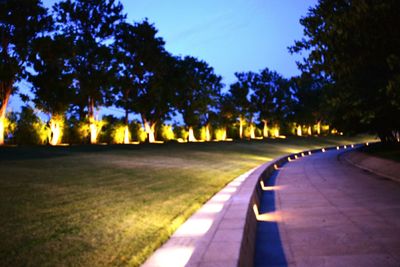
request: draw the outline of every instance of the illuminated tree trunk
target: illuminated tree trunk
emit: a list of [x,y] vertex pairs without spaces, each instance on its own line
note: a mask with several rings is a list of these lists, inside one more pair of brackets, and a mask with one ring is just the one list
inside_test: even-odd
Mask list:
[[263,130],[263,136],[264,138],[268,138],[268,125],[267,120],[263,120],[264,125]]
[[0,94],[1,93],[5,92],[4,93],[0,109],[0,145],[4,145],[5,120],[6,116],[6,111],[10,96],[11,96],[12,90],[12,86],[8,86],[4,83],[6,82],[1,82]]
[[150,122],[143,118],[143,119],[145,130],[148,135],[148,139],[149,143],[155,143],[155,125],[156,125],[155,123],[151,124]]
[[61,142],[62,126],[61,127],[62,121],[62,117],[57,115],[54,115],[50,120],[49,125],[50,123],[50,132],[51,130],[50,139],[50,145],[54,146],[60,143]]
[[124,139],[123,143],[125,144],[129,144],[130,143],[129,136],[129,129],[128,125],[126,125],[124,131]]
[[227,132],[226,127],[223,129],[222,137],[220,138],[224,141],[225,141],[227,136]]
[[243,139],[243,128],[244,120],[241,116],[239,119],[240,124],[239,133],[240,139]]
[[302,136],[302,130],[301,125],[298,125],[297,128],[297,136]]
[[128,111],[129,110],[125,109],[125,121],[124,138],[123,142],[124,144],[128,144],[130,143],[129,136],[128,118]]
[[98,130],[96,124],[96,122],[94,116],[94,99],[91,97],[89,97],[88,115],[89,119],[90,140],[91,145],[92,144],[96,144],[97,142]]
[[275,126],[274,129],[274,134],[273,132],[274,136],[275,137],[279,137],[280,135],[280,128],[277,126]]
[[194,135],[194,132],[192,126],[189,126],[189,130],[188,141],[191,142],[196,142],[197,140]]
[[320,135],[321,133],[321,121],[318,121],[317,124],[317,135]]
[[206,142],[207,141],[211,141],[211,137],[209,125],[208,123],[205,127]]
[[310,135],[312,135],[312,130],[310,125],[308,128],[308,135],[312,136]]
[[250,123],[250,137],[251,139],[255,139],[255,128],[253,124],[254,123]]

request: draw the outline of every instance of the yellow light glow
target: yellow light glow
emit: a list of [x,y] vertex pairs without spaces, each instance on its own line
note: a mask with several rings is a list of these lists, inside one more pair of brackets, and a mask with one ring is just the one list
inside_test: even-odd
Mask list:
[[306,155],[302,152],[301,155],[303,157]]
[[112,134],[112,139],[113,143],[118,144],[129,144],[130,135],[128,126],[126,125],[118,125],[113,129]]
[[155,124],[150,125],[150,123],[148,121],[144,120],[144,124],[145,132],[147,133],[148,137],[149,144],[150,143],[154,143],[156,142],[155,137]]
[[193,127],[190,126],[189,129],[188,133],[189,133],[188,137],[188,141],[191,142],[196,142],[197,140],[194,135]]
[[366,146],[369,146],[369,143],[367,141]]
[[226,128],[219,128],[215,130],[215,133],[214,131],[216,141],[225,141],[227,136],[226,133]]
[[302,129],[301,125],[298,125],[297,128],[296,133],[297,131],[297,136],[302,136]]
[[57,145],[62,142],[61,141],[62,131],[64,122],[62,116],[57,115],[53,115],[49,122],[50,127],[49,140],[49,144],[53,146]]
[[4,135],[5,123],[5,119],[4,117],[0,117],[0,145],[3,145],[4,143]]
[[162,125],[161,128],[161,137],[166,141],[173,140],[175,139],[175,135],[173,131],[172,125]]
[[291,159],[289,156],[287,159],[290,163]]
[[282,188],[282,186],[265,186],[264,182],[262,179],[260,182],[261,189],[264,191],[274,191],[281,190]]

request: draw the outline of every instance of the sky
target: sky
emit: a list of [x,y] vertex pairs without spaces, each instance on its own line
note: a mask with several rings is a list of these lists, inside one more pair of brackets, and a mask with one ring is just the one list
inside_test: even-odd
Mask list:
[[[301,55],[291,55],[287,48],[303,37],[303,29],[298,20],[307,14],[308,8],[317,4],[317,0],[190,0],[122,0],[128,23],[139,22],[146,18],[159,30],[158,36],[163,38],[166,43],[165,47],[171,54],[184,56],[189,55],[205,61],[214,68],[215,73],[222,76],[226,91],[235,80],[234,73],[245,71],[258,71],[267,67],[280,73],[287,78],[300,74],[295,62],[301,60]],[[11,106],[15,111],[21,104],[17,96],[13,96],[11,100]],[[101,114],[111,112],[118,116],[120,112],[113,108],[107,110],[102,108]],[[45,7],[51,7],[55,0],[43,0]]]

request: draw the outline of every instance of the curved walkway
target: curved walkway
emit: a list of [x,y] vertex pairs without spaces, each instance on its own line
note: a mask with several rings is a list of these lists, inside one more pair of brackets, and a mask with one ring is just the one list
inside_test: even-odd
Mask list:
[[[259,226],[256,248],[255,266],[280,266],[284,265],[295,266],[400,266],[400,184],[373,174],[361,170],[341,160],[340,155],[343,151],[331,150],[324,153],[318,153],[292,161],[281,167],[276,177],[276,182],[273,188],[275,196],[275,210],[265,211],[264,221],[275,223],[279,229],[279,240],[269,240],[270,233],[264,232]],[[274,246],[281,245],[284,256],[275,258],[267,253]]]

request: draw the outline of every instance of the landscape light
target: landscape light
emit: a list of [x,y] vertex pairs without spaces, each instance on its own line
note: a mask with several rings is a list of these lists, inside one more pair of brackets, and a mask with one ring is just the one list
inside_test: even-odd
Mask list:
[[320,150],[323,152],[325,152],[325,149],[323,148]]
[[336,148],[338,151],[340,149],[338,145]]

